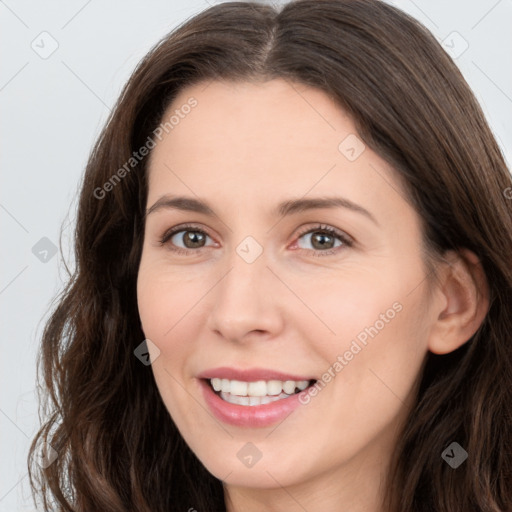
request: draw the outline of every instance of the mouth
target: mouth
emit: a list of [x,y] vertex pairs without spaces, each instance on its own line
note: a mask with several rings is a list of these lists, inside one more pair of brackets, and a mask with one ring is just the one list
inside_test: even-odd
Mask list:
[[226,378],[215,377],[210,379],[202,379],[219,398],[225,402],[236,405],[249,407],[265,405],[274,402],[285,400],[305,390],[317,382],[315,379],[305,380],[263,380],[249,381],[233,380]]
[[[266,368],[253,368],[245,369],[225,366],[205,370],[196,377],[201,389],[205,403],[215,417],[225,423],[239,427],[252,428],[268,427],[282,421],[289,415],[303,404],[301,398],[317,380],[311,375],[284,373],[280,371]],[[300,415],[309,414],[310,408],[298,413]]]

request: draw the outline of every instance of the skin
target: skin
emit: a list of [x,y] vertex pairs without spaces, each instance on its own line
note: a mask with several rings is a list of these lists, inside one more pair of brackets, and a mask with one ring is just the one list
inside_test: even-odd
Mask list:
[[[216,216],[163,208],[148,214],[137,285],[139,310],[143,331],[160,351],[151,366],[163,401],[186,442],[210,472],[224,482],[228,511],[379,511],[387,468],[399,428],[409,411],[420,370],[428,350],[441,354],[453,351],[469,339],[481,324],[488,307],[487,287],[480,263],[471,252],[447,253],[430,295],[421,245],[421,219],[408,202],[392,168],[368,147],[352,162],[337,148],[347,135],[358,135],[352,121],[331,98],[315,88],[278,79],[263,83],[236,83],[215,81],[186,88],[175,98],[165,118],[193,96],[199,104],[156,144],[149,161],[148,209],[164,194],[184,195],[208,201]],[[262,367],[300,375],[313,375],[320,379],[349,348],[356,336],[376,322],[396,302],[403,307],[306,405],[301,405],[280,424],[262,428],[234,427],[214,419],[204,401],[195,376],[210,367],[229,366],[240,368]],[[288,199],[340,195],[366,208],[378,221],[344,208],[310,210],[279,218],[270,213],[277,203]],[[190,222],[208,234],[202,243],[190,245],[180,232],[163,246],[158,243],[167,229]],[[337,229],[354,241],[352,248],[333,238],[324,250],[314,241],[320,223]],[[248,235],[254,238],[264,252],[250,264],[235,251]],[[237,458],[237,453],[248,441],[256,445],[262,456],[250,469]],[[186,256],[172,251],[172,246],[190,249]],[[336,252],[330,255],[320,254],[333,247]],[[309,228],[314,231],[298,236]]]

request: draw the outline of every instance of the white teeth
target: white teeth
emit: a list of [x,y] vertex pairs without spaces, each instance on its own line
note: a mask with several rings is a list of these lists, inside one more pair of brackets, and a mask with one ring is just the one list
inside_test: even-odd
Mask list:
[[256,396],[249,396],[249,406],[261,405],[261,399],[264,397]]
[[220,391],[222,388],[222,380],[218,378],[212,378],[211,381],[212,386],[215,391]]
[[231,398],[231,403],[233,403],[239,405],[245,405],[244,399],[245,401],[246,399],[246,397],[239,396],[235,395],[229,395]]
[[309,381],[299,381],[297,384],[297,386],[301,391],[307,388],[309,384]]
[[247,394],[251,395],[250,391],[248,394],[248,384],[247,382],[232,380],[230,383],[230,388],[229,392],[234,395],[242,396],[246,396]]
[[267,394],[270,395],[279,395],[282,391],[282,382],[277,380],[272,380],[267,382]]
[[231,395],[230,393],[225,393],[221,391],[220,396],[224,401],[234,404],[238,405],[249,406],[254,406],[263,405],[279,400],[286,398],[289,398],[290,395],[283,393],[277,396],[266,396],[260,397]]
[[288,394],[293,394],[295,390],[295,382],[293,381],[286,381],[283,386],[283,391]]
[[298,381],[294,381],[290,380],[286,381],[273,380],[267,381],[262,380],[251,382],[216,378],[212,378],[210,381],[213,388],[216,392],[221,392],[221,397],[224,394],[241,397],[277,397],[283,394],[290,395],[294,394],[297,388],[301,391],[307,388],[309,384],[308,380]]
[[230,392],[230,381],[227,379],[222,379],[221,384],[221,388],[222,392]]
[[[254,397],[267,396],[267,385],[265,381],[261,380],[262,381],[252,382],[248,383],[247,392],[243,394]],[[239,394],[233,389],[233,385],[229,393],[234,394]],[[238,381],[232,381],[232,383],[236,383]]]

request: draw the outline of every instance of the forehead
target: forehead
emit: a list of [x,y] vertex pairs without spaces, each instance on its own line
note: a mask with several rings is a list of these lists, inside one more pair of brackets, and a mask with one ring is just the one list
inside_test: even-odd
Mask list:
[[220,153],[231,160],[247,160],[251,157],[264,158],[267,154],[282,161],[289,160],[300,153],[301,157],[309,156],[331,161],[339,156],[338,145],[344,137],[356,131],[352,121],[338,105],[322,91],[302,84],[293,83],[280,79],[259,83],[213,81],[194,85],[182,90],[167,109],[164,120],[184,107],[189,99],[194,98],[198,104],[172,128],[172,140],[168,141],[168,149],[194,149],[200,145],[202,151],[193,158],[198,158]]
[[[276,203],[284,197],[301,197],[306,194],[323,196],[342,194],[354,201],[367,205],[378,204],[382,215],[388,214],[404,196],[388,164],[363,144],[351,119],[337,103],[323,91],[304,85],[277,79],[262,83],[209,81],[184,88],[176,97],[163,116],[164,123],[173,116],[175,122],[152,151],[149,169],[149,202],[157,199],[159,195],[171,192],[193,194],[203,197],[215,196],[219,199],[237,203],[247,209],[252,204],[261,206],[263,202]],[[191,103],[192,98],[195,102],[194,108],[183,108]]]

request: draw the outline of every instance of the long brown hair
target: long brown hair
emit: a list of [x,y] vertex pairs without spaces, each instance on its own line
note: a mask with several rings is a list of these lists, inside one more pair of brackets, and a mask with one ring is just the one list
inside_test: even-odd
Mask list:
[[[210,474],[182,440],[160,397],[150,367],[141,364],[132,352],[144,340],[137,309],[136,281],[144,234],[147,157],[118,172],[156,129],[172,99],[187,85],[210,80],[262,81],[278,77],[315,87],[331,95],[352,118],[364,143],[394,167],[424,225],[424,243],[433,262],[447,250],[470,249],[480,258],[490,287],[490,308],[478,332],[459,349],[447,355],[427,354],[417,394],[391,464],[383,507],[394,512],[455,512],[512,510],[512,225],[511,176],[480,107],[455,64],[420,23],[392,6],[376,0],[297,0],[279,9],[257,3],[231,2],[211,7],[186,22],[160,41],[139,64],[124,89],[90,155],[80,192],[75,240],[76,269],[59,297],[43,332],[40,365],[47,417],[31,447],[29,466],[33,494],[41,496],[45,510],[86,511],[161,511],[194,509],[211,512],[225,510],[222,482]],[[463,465],[454,470],[440,456],[453,440],[470,454]],[[57,459],[45,468],[31,462],[39,444],[45,441],[57,452]]]

